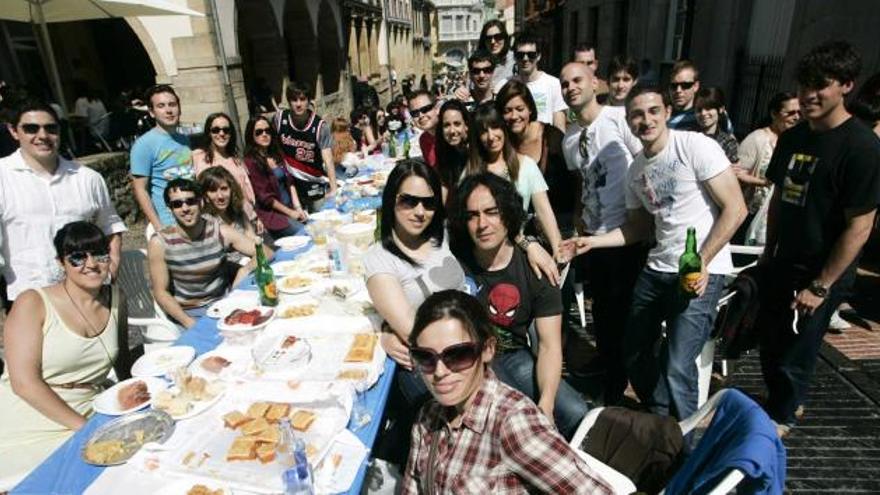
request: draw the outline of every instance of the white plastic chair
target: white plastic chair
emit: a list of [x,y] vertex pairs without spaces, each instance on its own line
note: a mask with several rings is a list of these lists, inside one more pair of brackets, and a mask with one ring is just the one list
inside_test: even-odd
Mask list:
[[[569,443],[572,448],[576,450],[581,457],[592,468],[610,485],[615,494],[629,494],[637,491],[636,485],[624,475],[581,450],[581,445],[598,418],[604,408],[597,408],[589,411],[582,421]],[[714,412],[727,389],[722,389],[705,402],[699,410],[689,417],[678,423],[683,435],[686,435],[692,431],[707,417]],[[709,494],[716,495],[727,494],[739,484],[744,478],[744,473],[736,469],[732,469]]]
[[128,301],[128,325],[141,327],[144,340],[145,353],[155,348],[168,346],[180,337],[180,329],[168,319],[153,298],[148,278],[145,273],[146,250],[127,250],[122,252],[118,283],[125,293]]

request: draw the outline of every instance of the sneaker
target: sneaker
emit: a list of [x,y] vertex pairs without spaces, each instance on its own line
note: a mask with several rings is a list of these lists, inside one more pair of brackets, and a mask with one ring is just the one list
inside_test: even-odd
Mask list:
[[842,331],[851,327],[851,324],[840,316],[839,311],[835,310],[831,317],[829,322],[828,329],[833,333],[842,333]]

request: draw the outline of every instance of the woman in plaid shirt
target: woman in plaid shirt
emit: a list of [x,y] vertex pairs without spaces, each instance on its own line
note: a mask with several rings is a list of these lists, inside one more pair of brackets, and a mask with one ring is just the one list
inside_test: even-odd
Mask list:
[[593,494],[612,493],[603,480],[582,461],[535,404],[524,395],[496,379],[489,367],[495,348],[495,338],[487,314],[476,299],[460,291],[448,290],[432,294],[419,308],[410,337],[411,358],[433,397],[423,408],[413,429],[412,444],[403,482],[403,494],[478,493],[513,494],[538,492],[560,494],[586,493]]

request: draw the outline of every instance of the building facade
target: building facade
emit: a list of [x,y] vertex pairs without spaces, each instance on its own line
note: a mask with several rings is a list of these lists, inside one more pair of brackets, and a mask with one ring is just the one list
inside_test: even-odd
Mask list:
[[455,67],[462,67],[467,57],[476,47],[484,21],[483,2],[479,0],[435,0],[438,20],[438,55],[445,58],[446,62]]

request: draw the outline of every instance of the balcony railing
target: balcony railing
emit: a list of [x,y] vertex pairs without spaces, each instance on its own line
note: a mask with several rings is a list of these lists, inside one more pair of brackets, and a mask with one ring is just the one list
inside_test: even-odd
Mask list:
[[463,31],[459,32],[438,32],[438,41],[442,42],[449,41],[468,41],[473,40],[475,41],[479,39],[480,33],[479,31]]
[[434,0],[434,4],[438,9],[444,7],[470,7],[476,4],[478,5],[481,4],[480,0]]

